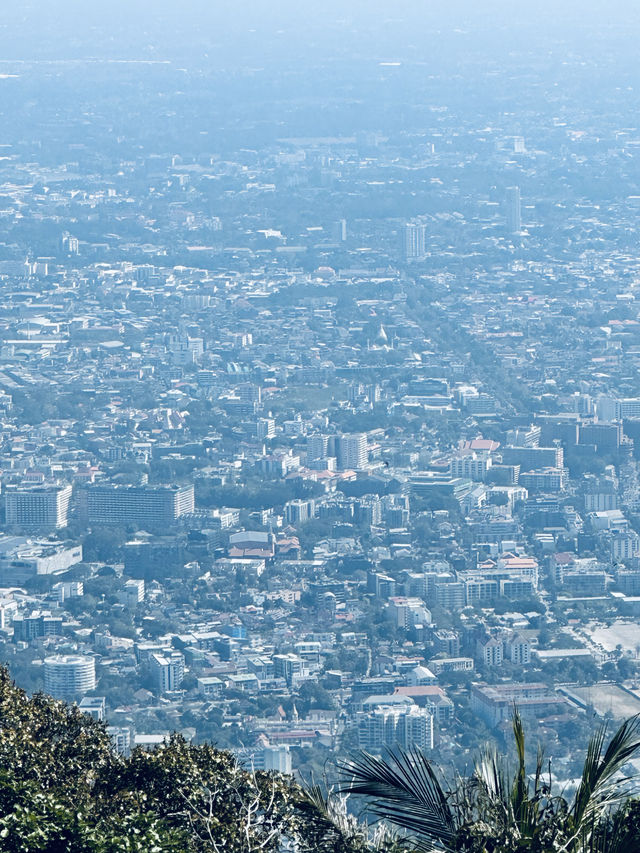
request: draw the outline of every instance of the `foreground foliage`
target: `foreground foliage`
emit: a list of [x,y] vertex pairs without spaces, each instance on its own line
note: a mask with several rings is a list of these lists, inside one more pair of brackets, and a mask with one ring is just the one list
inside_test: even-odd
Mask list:
[[40,694],[30,698],[13,684],[6,670],[0,668],[0,850],[21,853],[155,853],[162,851],[186,853],[263,851],[273,853],[292,841],[300,851],[330,851],[334,853],[364,853],[371,844],[366,829],[333,805],[328,808],[320,796],[299,786],[289,777],[274,773],[250,772],[238,766],[231,754],[208,746],[192,746],[175,734],[166,746],[150,752],[136,749],[128,759],[114,753],[105,726],[80,713],[78,709]]
[[447,789],[427,757],[420,751],[394,751],[382,758],[363,753],[341,764],[344,792],[364,796],[371,814],[404,830],[411,845],[420,850],[436,849],[468,853],[614,853],[640,851],[640,827],[638,803],[630,798],[629,781],[620,772],[640,748],[640,717],[629,718],[618,730],[605,748],[606,726],[600,727],[589,744],[581,778],[572,798],[554,792],[550,768],[545,772],[543,754],[539,749],[534,773],[529,777],[525,762],[525,735],[520,715],[514,711],[513,726],[516,754],[515,770],[495,748],[484,748],[469,779],[459,779]]
[[[640,719],[627,720],[605,747],[605,729],[598,730],[588,749],[582,778],[572,799],[554,793],[540,753],[533,775],[526,771],[524,731],[519,716],[515,714],[516,767],[511,772],[500,755],[489,749],[481,754],[471,779],[459,779],[447,789],[423,753],[397,751],[382,759],[363,753],[343,764],[343,792],[327,796],[317,787],[303,788],[283,774],[248,771],[238,765],[232,755],[208,745],[192,746],[178,735],[152,753],[137,748],[128,759],[114,753],[105,726],[80,713],[78,709],[40,694],[30,698],[13,684],[6,670],[0,667],[0,853],[244,853],[294,850],[298,853],[384,853],[437,849],[468,853],[624,853],[640,850],[640,807],[629,796],[619,772],[640,747]],[[374,832],[347,811],[346,796],[364,795],[379,825]],[[389,825],[398,827],[399,835],[389,833]]]

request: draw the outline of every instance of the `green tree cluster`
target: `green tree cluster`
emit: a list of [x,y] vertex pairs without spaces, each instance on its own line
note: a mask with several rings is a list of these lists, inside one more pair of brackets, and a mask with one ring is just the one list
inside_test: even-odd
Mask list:
[[[514,711],[515,767],[510,770],[503,757],[490,748],[481,753],[473,775],[446,788],[425,753],[397,751],[382,759],[363,753],[343,763],[343,793],[366,796],[370,813],[382,822],[374,832],[347,811],[344,797],[300,785],[284,774],[248,771],[231,754],[207,745],[192,746],[177,734],[155,751],[135,749],[129,758],[115,753],[105,726],[80,712],[78,708],[37,693],[31,698],[13,684],[6,668],[0,668],[0,853],[205,853],[296,850],[300,853],[392,853],[437,850],[465,853],[617,853],[640,849],[640,809],[621,773],[640,748],[640,720],[632,717],[606,742],[604,727],[592,737],[576,792],[571,799],[553,790],[553,775],[540,754],[532,775],[525,766],[524,728]],[[400,832],[391,835],[389,824]]]
[[31,697],[15,686],[5,668],[0,668],[0,850],[15,853],[178,853],[278,851],[287,847],[301,851],[332,851],[336,853],[364,853],[371,843],[365,827],[341,813],[341,821],[331,819],[339,810],[328,811],[327,803],[286,775],[245,770],[232,755],[209,745],[193,746],[175,734],[166,745],[151,752],[136,748],[128,758],[114,752],[106,727],[71,706],[39,693]]

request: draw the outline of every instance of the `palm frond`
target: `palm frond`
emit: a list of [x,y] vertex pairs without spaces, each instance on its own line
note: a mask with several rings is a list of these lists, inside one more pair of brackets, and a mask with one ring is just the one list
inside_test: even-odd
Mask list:
[[585,819],[621,802],[627,795],[624,787],[615,777],[622,768],[640,748],[640,715],[635,715],[624,722],[615,733],[603,754],[604,743],[606,735],[606,725],[601,725],[590,741],[579,787],[575,795],[572,812],[576,827],[580,825]]
[[343,808],[343,803],[329,793],[325,795],[320,785],[303,785],[302,789],[303,801],[297,805],[302,811],[313,812],[313,819],[317,827],[323,830],[325,837],[341,836],[346,837],[353,835],[355,830],[359,829],[355,822],[349,818],[346,808]]
[[620,807],[629,796],[626,780],[619,775],[622,768],[640,749],[640,714],[622,724],[606,746],[606,726],[600,726],[589,743],[581,780],[571,806],[563,796],[552,796],[550,768],[548,782],[543,779],[544,755],[539,747],[533,781],[526,774],[524,728],[517,708],[512,719],[517,759],[515,775],[511,775],[504,757],[493,748],[485,747],[476,763],[473,775],[467,779],[458,779],[452,790],[445,791],[429,760],[418,750],[391,750],[382,758],[363,752],[340,764],[341,793],[362,795],[367,799],[370,812],[378,821],[386,821],[408,833],[415,850],[454,850],[458,842],[504,839],[524,850],[528,843],[534,849],[551,849],[548,844],[561,853],[617,853],[630,849],[623,828],[626,811]]
[[[297,805],[299,812],[303,815],[308,826],[315,830],[311,835],[314,853],[332,853],[336,850],[360,847],[364,850],[367,846],[368,834],[366,824],[360,824],[356,818],[348,813],[344,797],[337,797],[330,790],[326,794],[318,784],[302,784],[301,789],[302,796]],[[359,845],[352,843],[357,840],[361,841]]]
[[521,717],[516,707],[514,707],[513,716],[513,732],[516,749],[518,764],[511,797],[514,808],[514,812],[518,814],[526,798],[527,792],[527,782],[525,758],[525,733]]
[[[536,769],[534,781],[534,790],[537,795],[541,793],[544,786],[542,784],[542,775],[544,764],[544,750],[541,744],[538,744],[536,763]],[[549,793],[550,786],[546,786]]]
[[367,798],[369,810],[379,820],[386,820],[414,836],[418,847],[431,850],[434,845],[450,850],[457,828],[456,818],[438,778],[429,761],[423,753],[416,749],[408,751],[396,749],[387,752],[383,758],[363,752],[340,764],[339,771],[343,781],[339,788],[339,792],[362,795]]
[[324,794],[320,785],[314,784],[302,785],[302,793],[308,805],[315,809],[319,817],[324,821],[334,824],[336,816],[337,810],[333,807],[329,796]]
[[517,767],[510,798],[514,818],[520,828],[521,833],[526,833],[530,825],[534,821],[537,802],[529,800],[529,787],[526,770],[525,735],[522,719],[516,707],[514,707],[513,716],[513,732],[517,757]]
[[493,745],[485,745],[481,750],[474,768],[474,777],[483,797],[494,806],[499,805],[507,810],[510,798],[509,785],[507,778],[507,768],[502,756],[497,751]]

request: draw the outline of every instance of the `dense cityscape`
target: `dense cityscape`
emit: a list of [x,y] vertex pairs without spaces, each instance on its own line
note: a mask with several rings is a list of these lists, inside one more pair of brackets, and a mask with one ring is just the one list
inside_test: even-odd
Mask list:
[[618,721],[640,711],[640,264],[637,247],[640,206],[639,93],[633,30],[587,19],[572,33],[525,18],[508,44],[497,18],[479,22],[385,17],[385,28],[333,8],[307,22],[277,13],[225,39],[223,29],[161,31],[101,41],[89,16],[64,44],[32,39],[25,26],[3,31],[0,59],[0,419],[0,655],[19,687],[70,701],[107,724],[116,750],[162,744],[173,731],[232,750],[245,765],[309,776],[349,750],[420,746],[442,765],[465,769],[482,740],[503,741],[516,704],[563,780],[575,776],[595,718]]

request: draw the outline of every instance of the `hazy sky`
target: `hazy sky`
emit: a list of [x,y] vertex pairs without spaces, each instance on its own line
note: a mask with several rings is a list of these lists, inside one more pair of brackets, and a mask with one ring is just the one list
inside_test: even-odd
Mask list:
[[531,4],[502,0],[433,0],[386,0],[324,0],[320,3],[291,0],[88,0],[24,0],[16,5],[5,1],[0,17],[0,58],[76,57],[81,55],[188,57],[191,48],[208,40],[219,47],[221,58],[233,59],[234,52],[259,59],[261,43],[276,41],[283,55],[296,55],[301,46],[328,54],[351,44],[355,50],[401,53],[407,43],[461,30],[476,48],[497,51],[538,43],[541,38],[566,38],[572,43],[589,45],[589,40],[612,39],[631,49],[640,29],[640,4],[635,0],[536,0]]

